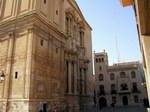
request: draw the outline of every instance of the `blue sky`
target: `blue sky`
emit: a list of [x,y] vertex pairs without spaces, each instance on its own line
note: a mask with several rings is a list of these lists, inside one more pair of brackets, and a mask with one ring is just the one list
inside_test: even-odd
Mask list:
[[[137,61],[141,61],[141,54],[138,40],[138,36],[137,31],[135,18],[133,9],[130,5],[130,7],[122,7],[119,0],[76,0],[85,18],[92,28],[93,29],[92,33],[93,47],[93,51],[98,52],[102,52],[105,48],[105,50],[108,54],[109,58],[109,64],[117,63],[119,58],[120,63],[121,62]],[[116,43],[116,39],[117,41],[118,48],[118,52],[117,54]]]

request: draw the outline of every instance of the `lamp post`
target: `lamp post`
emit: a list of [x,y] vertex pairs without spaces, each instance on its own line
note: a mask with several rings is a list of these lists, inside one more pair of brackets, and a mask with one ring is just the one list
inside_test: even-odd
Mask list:
[[4,81],[5,77],[4,73],[2,71],[0,74],[0,83],[2,83]]

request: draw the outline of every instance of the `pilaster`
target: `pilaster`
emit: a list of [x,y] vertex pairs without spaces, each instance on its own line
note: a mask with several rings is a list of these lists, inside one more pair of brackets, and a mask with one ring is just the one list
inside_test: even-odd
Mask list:
[[[25,79],[26,77],[25,82],[25,91],[24,89],[25,93],[24,96],[27,98],[29,98],[29,94],[31,98],[32,97],[33,97],[34,88],[33,87],[34,83],[33,76],[34,78],[33,65],[32,60],[33,56],[33,52],[35,51],[34,49],[35,45],[34,47],[35,41],[34,43],[35,39],[34,34],[36,30],[34,29],[36,28],[30,27],[32,28],[28,28],[27,31],[28,34],[27,35],[28,40],[27,43],[28,41],[27,46],[27,52],[26,56],[27,56],[26,62],[26,66]],[[29,93],[30,91],[30,95]]]
[[6,99],[5,110],[6,111],[7,111],[8,101],[10,94],[11,79],[12,71],[12,63],[13,59],[14,45],[15,39],[14,32],[10,32],[12,33],[9,33],[8,37],[9,37],[8,49],[7,58],[6,71],[5,75],[6,73],[5,80],[4,90],[4,94],[3,98]]
[[72,93],[71,90],[71,78],[72,80],[71,75],[71,61],[68,61],[68,81],[69,79],[68,83],[69,81],[68,86],[68,90],[69,88],[68,92],[71,93]]

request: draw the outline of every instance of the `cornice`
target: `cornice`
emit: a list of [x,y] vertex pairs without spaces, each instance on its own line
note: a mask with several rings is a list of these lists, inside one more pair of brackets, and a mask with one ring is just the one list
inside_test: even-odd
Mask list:
[[[27,14],[17,17],[19,18],[15,18],[5,21],[1,22],[0,25],[0,33],[1,31],[0,35],[7,32],[15,30],[19,30],[23,28],[25,28],[31,26],[36,26],[40,28],[41,26],[38,25],[43,25],[47,31],[47,32],[51,30],[55,31],[55,32],[66,40],[69,38],[65,35],[65,33],[64,32],[57,28],[51,23],[41,17],[39,14],[35,13],[29,13],[31,14]],[[40,30],[44,30],[44,31],[46,30],[42,29]]]
[[122,67],[114,68],[110,68],[108,67],[107,71],[109,72],[116,71],[129,70],[137,70],[139,68],[135,67]]
[[[88,23],[85,19],[76,1],[74,0],[74,1],[67,0],[73,8],[78,14],[82,18],[82,20],[84,20],[84,23],[86,23],[87,26],[92,30],[91,26]],[[73,4],[72,2],[74,2],[77,7],[77,8]],[[78,9],[77,8],[78,8]]]

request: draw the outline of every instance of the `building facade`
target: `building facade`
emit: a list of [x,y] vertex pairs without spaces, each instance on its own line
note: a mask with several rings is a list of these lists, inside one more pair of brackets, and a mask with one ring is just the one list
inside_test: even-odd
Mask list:
[[[141,49],[143,59],[143,63],[145,74],[146,81],[146,85],[148,93],[149,101],[150,103],[150,91],[149,93],[150,89],[150,57],[149,59],[150,51],[149,53],[150,45],[150,37],[149,39],[150,35],[150,1],[148,0],[121,0],[123,6],[132,6],[134,11],[135,11],[135,16],[137,23],[137,28],[139,36],[139,41]],[[129,4],[125,5],[123,4],[127,2],[127,3]],[[150,112],[150,109],[147,111]]]
[[138,62],[117,63],[110,66],[109,67],[108,61],[108,57],[106,52],[102,52],[100,53],[94,53],[94,57],[95,73],[95,78],[96,92],[96,96],[97,106],[110,106],[112,102],[114,102],[116,106],[131,105],[140,105],[138,104],[142,103],[143,99],[147,98],[147,95],[146,90],[141,84],[144,80],[144,75],[143,70],[140,63]]
[[61,111],[66,109],[70,112],[79,111],[81,106],[82,107],[89,105],[93,105],[93,76],[92,55],[91,28],[84,18],[75,0],[0,0],[0,112],[36,112],[40,110],[46,111],[51,111],[55,109]]

